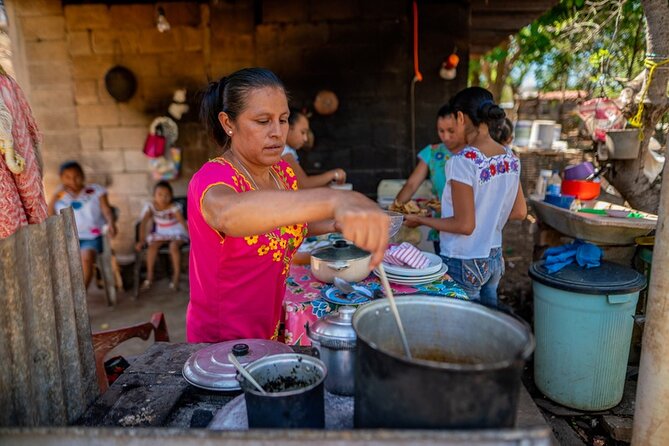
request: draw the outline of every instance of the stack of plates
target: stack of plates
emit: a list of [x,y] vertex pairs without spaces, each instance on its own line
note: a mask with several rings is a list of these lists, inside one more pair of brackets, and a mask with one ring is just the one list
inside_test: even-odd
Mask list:
[[[384,269],[388,278],[389,282],[398,284],[411,285],[418,285],[430,283],[442,277],[448,270],[447,266],[443,263],[441,259],[438,255],[428,252],[422,252],[428,258],[429,264],[424,268],[416,269],[405,266],[401,266],[383,263]],[[378,269],[374,269],[374,274],[379,276]]]

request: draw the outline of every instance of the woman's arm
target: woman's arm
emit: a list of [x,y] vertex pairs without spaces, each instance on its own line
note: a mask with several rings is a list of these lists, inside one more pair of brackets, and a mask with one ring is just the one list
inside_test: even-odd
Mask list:
[[401,204],[403,204],[409,201],[426,178],[427,178],[429,171],[428,165],[421,159],[418,164],[409,177],[407,181],[394,200]]
[[117,230],[112,211],[111,207],[109,203],[107,194],[100,196],[100,204],[102,213],[104,217],[108,224],[108,234],[113,238],[117,234]]
[[372,269],[380,263],[388,243],[389,219],[379,208],[377,204],[357,192],[340,191],[323,188],[319,189],[301,190],[295,192],[281,191],[257,191],[238,193],[225,185],[218,185],[210,188],[205,194],[202,201],[202,213],[207,223],[214,229],[222,233],[237,237],[264,233],[278,227],[306,222],[317,222],[323,220],[334,219],[343,236],[361,248],[373,253],[371,264]]
[[471,235],[474,230],[476,225],[475,216],[475,208],[473,190],[472,186],[451,179],[450,184],[453,201],[453,217],[441,218],[423,217],[415,215],[405,215],[405,224],[410,227],[415,227],[420,225],[424,225],[435,229],[439,231],[465,235]]
[[300,188],[305,189],[320,187],[328,185],[330,182],[334,181],[340,184],[344,183],[346,179],[346,173],[341,169],[336,169],[330,170],[321,174],[309,176],[302,168],[297,160],[296,161],[292,154],[287,154],[282,156],[282,159],[288,163],[294,171],[297,178]]
[[527,216],[527,206],[521,184],[519,183],[518,187],[518,191],[511,212],[509,216],[509,220],[524,220]]

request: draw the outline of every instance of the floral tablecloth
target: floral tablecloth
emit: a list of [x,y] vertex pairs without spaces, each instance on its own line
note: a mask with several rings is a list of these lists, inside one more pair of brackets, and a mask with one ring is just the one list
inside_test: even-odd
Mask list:
[[[291,345],[310,345],[311,343],[305,332],[305,326],[307,322],[312,323],[326,314],[337,309],[337,305],[332,304],[322,299],[322,291],[333,286],[319,281],[312,276],[309,265],[300,265],[292,264],[290,269],[284,301],[284,342]],[[425,285],[414,286],[391,284],[393,291],[396,295],[411,294],[424,294],[463,299],[467,299],[465,292],[446,274],[440,279]],[[381,288],[380,281],[373,273],[366,279],[359,283],[373,291]]]

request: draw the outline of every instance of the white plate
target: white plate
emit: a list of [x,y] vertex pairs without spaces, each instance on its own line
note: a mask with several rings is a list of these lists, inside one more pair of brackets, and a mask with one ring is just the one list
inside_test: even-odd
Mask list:
[[423,276],[432,274],[438,272],[441,268],[443,263],[441,257],[433,253],[423,251],[423,254],[429,259],[429,264],[425,268],[417,269],[406,266],[401,266],[389,264],[384,262],[383,265],[387,274],[392,274],[396,276],[409,277]]
[[[428,275],[413,277],[404,277],[392,276],[387,273],[386,274],[390,283],[411,285],[429,283],[434,281],[440,278],[447,273],[448,269],[447,265],[443,264],[440,270],[436,273]],[[378,270],[374,269],[373,271],[376,276],[379,276]]]

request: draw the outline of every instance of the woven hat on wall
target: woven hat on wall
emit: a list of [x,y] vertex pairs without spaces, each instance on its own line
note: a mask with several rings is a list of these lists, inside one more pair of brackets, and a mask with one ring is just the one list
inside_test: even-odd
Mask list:
[[133,72],[124,66],[117,65],[108,70],[105,76],[105,87],[109,94],[118,102],[128,102],[134,95],[137,88],[137,81]]
[[316,96],[314,103],[314,109],[321,115],[331,115],[337,110],[338,106],[338,99],[334,92],[327,90],[321,90]]

